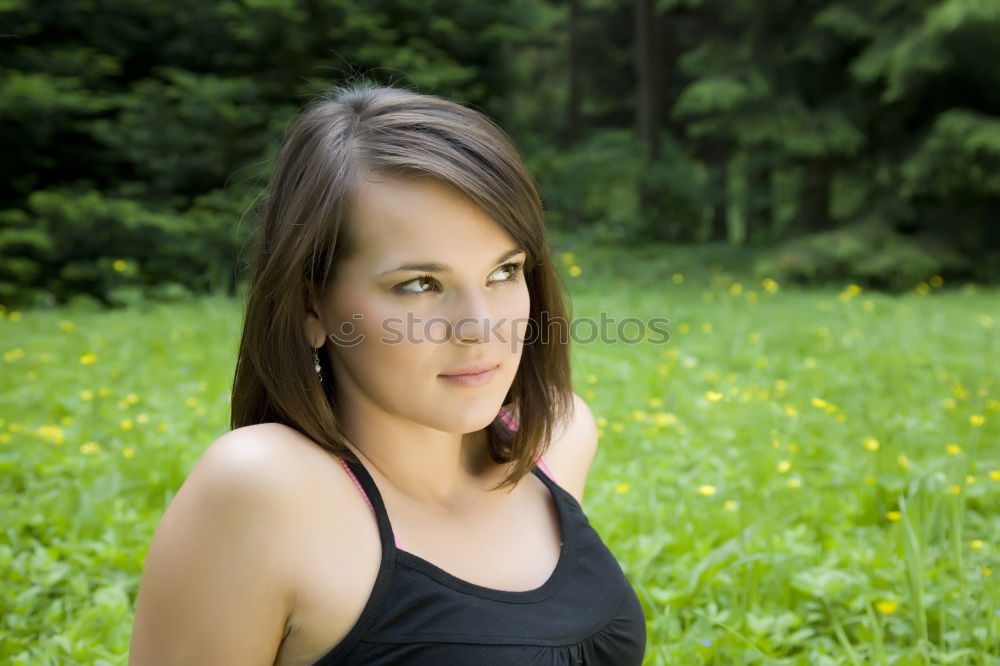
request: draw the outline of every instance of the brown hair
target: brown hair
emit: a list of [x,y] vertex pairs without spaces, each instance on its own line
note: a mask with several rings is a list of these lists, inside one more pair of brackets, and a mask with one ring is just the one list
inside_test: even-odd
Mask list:
[[[348,221],[357,189],[367,176],[428,176],[453,185],[470,198],[525,249],[524,275],[530,296],[530,317],[520,365],[503,404],[516,417],[516,430],[497,418],[487,427],[489,454],[496,463],[512,463],[508,475],[496,488],[515,484],[544,452],[558,424],[573,411],[567,311],[562,294],[565,287],[550,258],[541,199],[508,134],[484,114],[443,98],[400,88],[356,84],[335,87],[309,103],[291,126],[280,149],[267,186],[256,244],[232,393],[231,428],[273,421],[292,427],[334,454],[357,462],[351,450],[340,441],[334,381],[318,381],[304,327],[307,304],[334,280],[339,263],[352,252]],[[333,374],[325,353],[319,349],[324,378]]]

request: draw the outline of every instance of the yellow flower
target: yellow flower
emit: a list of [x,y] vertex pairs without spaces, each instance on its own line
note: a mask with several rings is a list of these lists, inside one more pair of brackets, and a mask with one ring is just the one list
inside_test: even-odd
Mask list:
[[129,418],[124,420],[120,421],[119,426],[124,430],[131,430],[134,426],[133,422]]
[[877,484],[877,480],[873,475],[868,475],[863,478],[863,484],[871,486]]
[[811,403],[814,407],[821,408],[821,409],[826,407],[827,403],[826,401],[822,399],[814,396],[811,400]]
[[125,400],[119,400],[117,404],[118,408],[121,409],[126,409],[129,407],[129,403]]
[[[992,318],[988,315],[979,315],[979,322],[982,327],[987,329],[992,328],[994,323]],[[13,322],[15,313],[11,313],[11,319]]]
[[709,391],[705,393],[705,398],[710,402],[717,402],[723,399],[724,395],[723,393],[714,391]]
[[864,448],[870,451],[876,451],[880,448],[880,444],[878,440],[872,437],[866,437],[863,441]]
[[791,461],[787,460],[782,460],[777,466],[777,471],[782,474],[787,473],[791,469],[792,465]]
[[648,406],[655,409],[661,407],[663,403],[661,399],[656,397],[648,399]]
[[159,423],[157,429],[161,432],[166,432],[169,428],[168,424],[164,422],[160,422],[162,423]]
[[755,332],[751,332],[753,333],[748,334],[748,341],[752,344],[756,344],[759,342],[760,338],[759,334]]
[[946,450],[949,455],[957,455],[962,452],[962,448],[958,445],[953,443],[946,444]]
[[926,282],[921,282],[915,287],[914,291],[919,295],[926,295],[930,291],[930,287]]
[[608,422],[606,418],[604,417],[598,417],[596,420],[596,425],[600,428],[604,428],[607,426]]
[[713,485],[706,484],[699,486],[698,491],[700,494],[707,497],[716,494],[717,488]]
[[4,353],[4,360],[7,362],[13,361],[21,358],[26,354],[22,348],[16,348],[11,350]]
[[742,286],[739,282],[735,282],[730,285],[729,289],[729,293],[734,296],[739,296],[742,292]]
[[875,607],[878,612],[885,614],[891,614],[896,613],[899,607],[897,602],[888,600],[881,600],[876,602]]
[[136,416],[136,422],[140,424],[144,424],[148,423],[149,419],[148,415],[144,413],[141,413]]
[[893,522],[897,521],[901,519],[901,512],[893,510],[886,513],[886,518]]
[[869,312],[873,311],[875,307],[875,303],[871,300],[865,300],[862,304],[862,308],[865,312]]
[[849,301],[855,297],[863,291],[858,285],[854,284],[850,284],[840,293],[839,298],[840,302],[845,302]]
[[690,325],[686,322],[681,322],[678,326],[678,332],[681,334],[687,334],[690,330]]
[[84,365],[88,365],[92,364],[97,361],[97,355],[91,352],[89,352],[80,357],[80,363]]
[[21,313],[17,311],[11,311],[9,315],[10,322],[19,322],[22,317]]
[[798,413],[795,407],[789,404],[790,405],[785,405],[784,410],[789,417],[793,418],[797,417]]
[[637,421],[643,421],[647,419],[647,414],[644,410],[638,409],[634,409],[632,412],[632,418]]
[[943,278],[938,275],[933,275],[929,280],[930,286],[937,288],[941,287],[943,284]]
[[0,443],[8,443],[10,442],[12,438],[11,437],[8,433],[0,433]]
[[992,573],[992,569],[988,567],[982,567],[981,572],[982,576],[987,577],[991,575]]
[[965,480],[967,485],[971,485],[975,483],[976,481],[975,477],[972,475],[966,475]]
[[567,265],[572,265],[575,261],[575,255],[571,252],[562,252],[561,257],[562,261]]
[[970,542],[970,547],[974,550],[979,550],[983,549],[984,545],[984,541],[980,539],[975,539]]
[[593,374],[589,374],[586,378],[587,383],[591,384],[595,384],[599,381],[597,376]]
[[736,512],[739,508],[739,502],[732,500],[727,500],[723,505],[724,510],[731,512]]
[[761,283],[763,289],[769,293],[774,293],[779,290],[779,285],[776,281],[771,278],[764,278]]
[[624,429],[624,425],[621,423],[616,422],[611,424],[611,428],[613,432],[617,433],[621,433]]
[[703,323],[700,327],[701,331],[706,334],[710,334],[712,332],[713,328],[712,324],[707,322]]
[[665,412],[657,412],[654,416],[654,421],[657,426],[668,426],[677,423],[677,418],[674,414]]
[[575,265],[570,266],[568,270],[570,276],[574,277],[578,277],[582,272],[581,266]]
[[622,494],[628,492],[630,486],[626,483],[619,483],[615,488],[616,492]]
[[138,395],[134,393],[131,393],[126,396],[125,400],[130,404],[136,404],[140,399]]
[[801,479],[797,478],[789,478],[786,483],[788,487],[793,489],[797,489],[801,487],[802,483]]
[[897,458],[897,462],[899,466],[906,470],[910,469],[911,465],[911,461],[904,454],[900,454]]
[[193,408],[197,407],[198,403],[197,399],[193,397],[190,397],[185,400],[186,407],[187,405],[189,408]]
[[59,324],[61,330],[68,333],[75,331],[75,325],[70,321],[66,320],[62,320]]
[[962,492],[962,487],[958,485],[951,485],[947,488],[947,492],[954,495],[960,495]]
[[111,389],[107,387],[100,387],[98,390],[98,395],[102,397],[107,397],[111,395]]
[[991,480],[996,481],[1000,481],[1000,469],[995,469],[990,471],[989,476]]
[[672,275],[672,280],[674,284],[679,284],[683,283],[684,279],[684,275],[680,273],[676,273]]
[[135,456],[135,451],[131,447],[127,447],[122,450],[122,455],[127,458],[131,458]]
[[977,427],[982,426],[985,420],[983,415],[976,414],[969,417],[969,421],[971,425]]
[[94,455],[100,451],[100,447],[98,443],[93,441],[88,441],[80,447],[81,454],[90,455]]
[[60,420],[60,424],[67,426],[71,425],[74,421],[74,417],[66,415],[68,416],[63,416]]
[[60,427],[51,425],[43,425],[36,430],[37,434],[42,438],[56,444],[63,444],[65,440],[63,431]]
[[119,259],[114,261],[112,265],[114,270],[117,272],[124,272],[127,267],[127,263],[123,260]]

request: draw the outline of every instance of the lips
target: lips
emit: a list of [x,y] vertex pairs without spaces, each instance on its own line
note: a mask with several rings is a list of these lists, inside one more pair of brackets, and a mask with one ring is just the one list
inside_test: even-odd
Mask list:
[[487,371],[495,369],[499,364],[496,362],[481,362],[472,364],[444,373],[440,373],[444,376],[451,376],[474,375],[480,374]]

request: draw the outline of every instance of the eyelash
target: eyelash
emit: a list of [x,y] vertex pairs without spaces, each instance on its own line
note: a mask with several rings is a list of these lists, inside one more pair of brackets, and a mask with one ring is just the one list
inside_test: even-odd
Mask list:
[[[507,285],[517,285],[520,281],[519,276],[524,265],[523,263],[512,262],[501,266],[497,269],[506,268],[511,270],[512,274],[510,278],[500,281]],[[433,293],[432,291],[413,292],[402,289],[403,286],[424,280],[428,280],[437,281],[431,274],[424,274],[402,283],[396,287],[397,291],[405,295],[412,295],[419,296],[424,294]]]

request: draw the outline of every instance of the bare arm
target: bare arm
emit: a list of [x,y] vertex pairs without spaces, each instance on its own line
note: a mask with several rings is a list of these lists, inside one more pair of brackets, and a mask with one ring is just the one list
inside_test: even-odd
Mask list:
[[168,507],[157,528],[146,559],[136,605],[129,659],[129,666],[255,664],[272,665],[284,633],[291,606],[290,594],[281,572],[282,523],[293,508],[291,486],[284,478],[277,450],[252,433],[235,431],[222,435],[208,449]]
[[598,446],[597,428],[593,414],[583,399],[574,393],[574,411],[572,417],[564,428],[555,434],[548,450],[543,457],[552,470],[558,484],[576,498],[578,502],[582,502],[587,477]]

